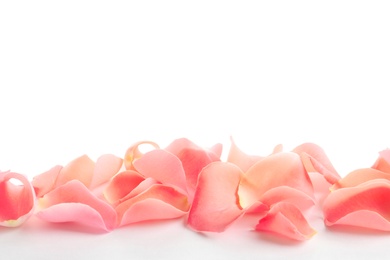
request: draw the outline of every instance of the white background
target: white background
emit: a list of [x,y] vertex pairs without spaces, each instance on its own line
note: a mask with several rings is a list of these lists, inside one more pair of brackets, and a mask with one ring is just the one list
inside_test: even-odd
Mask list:
[[[177,138],[186,137],[205,148],[219,142],[224,144],[224,160],[229,148],[229,139],[232,135],[238,146],[248,153],[266,155],[280,142],[289,150],[304,142],[313,142],[322,146],[342,177],[353,169],[371,166],[380,151],[390,146],[389,97],[390,73],[390,5],[383,1],[98,1],[0,1],[0,170],[11,170],[25,174],[30,178],[58,164],[64,164],[85,153],[94,159],[105,152],[123,156],[128,146],[139,140],[152,140],[164,147]],[[302,243],[292,243],[254,232],[232,230],[207,237],[188,230],[181,221],[135,225],[119,229],[103,236],[75,230],[72,225],[54,226],[33,219],[19,229],[0,229],[0,256],[10,259],[31,258],[86,259],[86,257],[136,259],[190,258],[195,259],[253,259],[265,256],[277,258],[328,257],[344,258],[376,258],[389,247],[390,235],[373,232],[345,232],[326,230],[319,216],[314,224],[319,232],[312,240]]]

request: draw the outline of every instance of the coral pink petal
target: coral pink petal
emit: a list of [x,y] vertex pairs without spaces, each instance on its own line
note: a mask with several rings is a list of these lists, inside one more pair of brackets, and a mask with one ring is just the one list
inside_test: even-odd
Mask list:
[[95,164],[86,154],[75,159],[62,168],[56,182],[56,187],[64,184],[72,180],[78,180],[88,187],[90,186],[93,176]]
[[[28,180],[24,175],[12,172],[0,172],[0,226],[15,227],[20,225],[26,221],[32,214],[34,209],[35,195],[34,191],[32,186]],[[11,180],[19,181],[21,185],[12,183]]]
[[198,180],[198,176],[202,169],[209,164],[214,161],[219,160],[219,158],[211,158],[205,150],[191,149],[184,148],[176,155],[180,160],[186,175],[188,195],[191,201],[192,200]]
[[256,230],[261,231],[265,231],[275,233],[286,237],[295,240],[306,240],[310,238],[317,233],[309,224],[299,209],[290,203],[286,203],[282,202],[277,204],[273,206],[266,216],[260,220],[258,225],[256,226]]
[[176,156],[171,153],[161,149],[157,149],[147,153],[139,159],[134,162],[134,168],[145,177],[151,177],[164,184],[174,185],[180,188],[185,192],[187,190],[186,185],[185,173],[181,162]]
[[188,226],[197,231],[207,231],[222,232],[234,221],[240,217],[243,213],[243,211],[239,204],[238,199],[237,191],[242,172],[238,167],[233,164],[224,162],[213,162],[204,168],[199,175],[199,179],[193,202],[188,219]]
[[233,139],[232,137],[231,140],[231,146],[229,152],[227,161],[236,165],[244,172],[245,172],[253,165],[257,162],[263,159],[264,157],[259,156],[249,155],[246,154],[238,148]]
[[144,180],[128,194],[119,201],[122,202],[138,195],[144,192],[154,185],[157,184],[161,184],[154,179],[152,178],[147,178]]
[[57,179],[63,167],[63,166],[58,165],[43,173],[38,175],[33,178],[32,183],[33,186],[37,197],[39,198],[55,188],[55,185],[57,181]]
[[242,177],[238,193],[242,207],[247,207],[259,200],[264,193],[273,188],[280,186],[288,186],[301,191],[313,197],[314,196],[312,184],[308,175],[302,163],[300,158],[297,154],[289,152],[282,152],[267,156],[262,160],[253,165]]
[[361,184],[355,187],[345,188],[339,189],[331,192],[324,202],[323,209],[326,225],[330,226],[336,224],[349,225],[390,231],[390,203],[390,181],[382,179],[376,179]]
[[109,181],[120,169],[122,165],[123,161],[122,159],[114,155],[110,154],[106,154],[101,156],[97,159],[95,166],[92,180],[89,188],[92,189],[100,185]]
[[390,173],[390,149],[386,149],[386,150],[381,151],[378,158],[372,167],[372,168],[388,173]]
[[130,170],[119,173],[113,177],[107,186],[104,191],[104,196],[106,200],[112,204],[116,204],[123,198],[127,195],[142,182],[146,179],[137,172]]
[[332,184],[341,178],[340,177],[329,159],[325,153],[322,148],[315,144],[311,143],[305,143],[292,150],[301,156],[305,167],[308,172],[317,172],[323,175],[328,182]]
[[376,179],[386,179],[390,181],[390,174],[385,172],[370,168],[364,168],[353,171],[337,182],[331,187],[331,190],[335,190],[340,188],[351,187],[356,186],[365,182]]
[[297,189],[286,186],[280,186],[271,189],[265,192],[261,198],[260,201],[265,204],[269,206],[275,205],[280,202],[287,202],[297,207],[298,209],[303,210],[307,209],[315,204],[315,202],[312,197],[301,191]]
[[91,226],[108,231],[112,230],[115,226],[117,217],[115,210],[110,205],[94,196],[83,183],[77,180],[72,180],[48,193],[38,201],[41,209],[37,214],[37,215],[44,220],[54,222],[75,222]]
[[175,187],[162,185],[163,184],[155,184],[147,190],[139,195],[121,203],[115,208],[118,213],[120,226],[142,221],[153,220],[177,218],[182,216],[188,212],[189,208],[189,204],[186,196],[178,191]]
[[127,150],[124,157],[124,164],[126,169],[129,170],[134,170],[133,165],[134,161],[140,158],[144,155],[139,149],[140,146],[149,145],[153,147],[151,148],[158,149],[159,149],[159,147],[156,143],[149,141],[142,141],[134,144],[130,147]]

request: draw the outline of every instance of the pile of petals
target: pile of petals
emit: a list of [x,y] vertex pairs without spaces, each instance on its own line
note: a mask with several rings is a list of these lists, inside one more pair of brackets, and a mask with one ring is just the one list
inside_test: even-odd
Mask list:
[[[248,216],[255,216],[256,224],[247,227],[258,231],[269,232],[295,240],[307,240],[317,232],[310,226],[308,219],[308,209],[315,205],[322,207],[325,225],[348,225],[390,231],[390,216],[387,202],[390,198],[390,150],[381,151],[377,160],[371,168],[359,169],[341,178],[332,165],[324,151],[317,145],[310,143],[302,144],[290,151],[284,151],[281,145],[276,146],[270,155],[264,156],[249,155],[240,150],[232,139],[227,161],[221,161],[222,145],[218,143],[210,148],[202,148],[186,138],[175,140],[165,148],[160,148],[156,143],[147,141],[133,144],[126,152],[123,158],[110,154],[106,154],[93,161],[86,155],[80,156],[64,166],[57,165],[45,172],[34,177],[31,182],[23,175],[8,171],[0,173],[0,226],[15,227],[21,225],[33,215],[45,221],[58,223],[73,222],[103,231],[109,231],[122,226],[144,221],[183,218],[189,228],[198,232],[222,232],[239,220]],[[152,149],[146,153],[141,152],[140,146],[148,146]],[[323,199],[319,199],[318,193],[322,194]]]

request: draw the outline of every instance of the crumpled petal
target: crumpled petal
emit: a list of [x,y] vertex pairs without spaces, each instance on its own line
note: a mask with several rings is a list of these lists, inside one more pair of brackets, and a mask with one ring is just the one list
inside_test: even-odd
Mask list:
[[325,219],[325,223],[327,226],[338,225],[348,225],[380,230],[390,231],[390,203],[390,181],[383,179],[375,179],[363,183],[354,187],[344,188],[338,189],[330,193],[324,202],[323,209]]
[[51,222],[74,222],[110,232],[116,225],[117,219],[117,215],[114,209],[107,203],[93,195],[83,183],[77,180],[71,180],[46,194],[38,200],[39,210],[36,215],[43,220]]
[[307,240],[317,233],[309,224],[301,212],[297,207],[292,204],[286,202],[282,202],[273,205],[267,215],[260,220],[258,225],[256,226],[256,230],[261,231],[266,231],[274,233],[296,240]]
[[326,180],[331,184],[337,182],[341,177],[337,172],[329,159],[325,153],[322,148],[315,144],[311,143],[305,143],[296,147],[293,151],[294,152],[300,155],[307,172],[317,172],[323,175]]
[[115,209],[117,211],[119,219],[119,226],[127,225],[132,223],[150,220],[157,220],[177,218],[182,216],[188,212],[190,206],[186,195],[182,194],[179,190],[172,186],[168,186],[160,184],[155,184],[145,191],[119,204]]
[[236,165],[225,162],[213,162],[204,168],[199,175],[198,188],[196,189],[194,199],[189,213],[187,225],[194,230],[201,231],[223,232],[234,220],[239,218],[244,212],[238,201],[237,189],[241,178],[242,172]]
[[159,149],[158,143],[157,145],[156,143],[149,141],[141,141],[134,144],[130,147],[128,149],[125,154],[124,159],[124,164],[126,169],[129,170],[134,170],[133,164],[137,159],[141,158],[144,154],[139,150],[139,146],[144,145],[151,145],[153,148],[158,149]]
[[173,185],[181,189],[183,193],[187,193],[185,174],[181,161],[177,157],[171,153],[161,149],[157,149],[144,154],[143,156],[134,162],[134,167],[136,171],[137,171],[145,177],[150,177],[155,179],[163,184]]
[[289,152],[281,152],[279,153],[273,154],[266,157],[262,160],[256,163],[242,176],[238,192],[241,206],[245,208],[258,201],[265,192],[273,188],[280,186],[288,186],[301,191],[313,197],[313,189],[312,184],[299,156],[297,154]]
[[63,167],[64,166],[58,165],[56,165],[49,170],[45,172],[34,177],[32,181],[32,184],[34,188],[37,197],[39,198],[54,189],[56,185],[57,179]]
[[206,166],[212,162],[216,161],[220,161],[220,157],[222,152],[222,145],[218,144],[214,145],[211,149],[204,149],[195,144],[189,140],[184,138],[176,140],[169,145],[165,150],[177,156],[181,162],[185,173],[189,200],[192,201],[198,180],[198,176],[201,170]]
[[[33,213],[35,205],[35,194],[32,185],[24,175],[17,173],[8,171],[6,172],[0,172],[0,226],[13,227],[19,226],[25,222]],[[14,184],[9,181],[13,179],[19,181],[20,181],[22,185]]]

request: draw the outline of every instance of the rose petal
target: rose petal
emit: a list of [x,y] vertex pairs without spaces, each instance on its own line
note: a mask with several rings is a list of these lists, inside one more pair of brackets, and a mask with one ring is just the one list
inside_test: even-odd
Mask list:
[[234,138],[230,138],[231,140],[231,145],[227,161],[236,165],[244,172],[245,172],[254,164],[259,161],[263,159],[264,157],[259,156],[249,155],[246,154],[238,148],[233,139]]
[[285,202],[281,202],[273,206],[265,217],[260,220],[258,225],[256,226],[256,230],[261,231],[266,231],[274,233],[296,240],[307,240],[317,233],[309,224],[299,209],[293,205]]
[[329,226],[337,224],[357,226],[362,227],[390,231],[390,204],[388,203],[390,199],[390,181],[382,179],[374,179],[376,180],[371,180],[354,187],[338,189],[330,193],[324,202],[323,209],[325,220],[325,224]]
[[243,175],[238,192],[240,199],[240,203],[243,208],[247,207],[258,201],[265,192],[273,188],[280,186],[288,186],[301,191],[313,197],[313,188],[309,177],[298,155],[290,152],[281,152],[266,157],[262,160],[256,163]]
[[[33,188],[31,184],[25,176],[21,174],[8,171],[6,172],[0,172],[0,226],[13,227],[19,226],[27,220],[32,214],[34,209],[35,195]],[[22,185],[14,184],[9,181],[13,179],[19,181],[20,181]]]
[[375,169],[369,168],[361,168],[363,169],[358,169],[354,171],[353,171],[337,182],[331,187],[331,190],[335,190],[340,188],[351,187],[356,186],[365,182],[376,179],[385,179],[390,180],[390,174]]
[[68,182],[72,180],[77,180],[83,183],[87,187],[89,187],[92,181],[95,164],[87,155],[83,155],[73,160],[61,169],[60,173],[58,176],[55,187],[57,187]]
[[157,220],[177,218],[183,216],[188,211],[189,207],[188,201],[186,195],[183,194],[174,187],[159,184],[155,184],[147,190],[139,195],[121,203],[115,208],[118,213],[120,226],[126,225],[137,222],[149,220]]
[[260,200],[260,201],[266,205],[271,206],[281,202],[287,202],[297,207],[298,209],[303,210],[307,209],[315,204],[315,202],[312,197],[301,191],[297,189],[286,186],[279,186],[266,191],[263,195]]
[[90,185],[89,188],[92,189],[109,181],[120,169],[122,165],[123,161],[122,159],[114,155],[109,154],[105,154],[105,155],[100,156],[97,160],[94,168],[93,177]]
[[331,184],[332,184],[339,180],[340,177],[322,148],[315,144],[311,143],[305,143],[292,150],[301,156],[302,160],[307,172],[317,172],[323,175],[326,180]]
[[142,141],[134,144],[130,147],[128,149],[125,154],[124,159],[125,168],[128,170],[134,170],[133,165],[134,161],[140,158],[144,155],[139,149],[139,146],[144,145],[151,145],[153,148],[158,149],[159,149],[159,147],[156,143],[148,141]]
[[188,196],[190,201],[192,201],[195,190],[197,184],[198,176],[201,170],[207,165],[212,162],[216,161],[220,161],[220,157],[222,152],[222,144],[215,144],[212,148],[208,149],[204,149],[195,144],[189,140],[185,138],[180,138],[182,139],[177,139],[170,144],[165,150],[175,155],[179,158],[182,163],[184,171],[186,176]]
[[52,222],[75,222],[108,231],[112,230],[115,226],[117,216],[115,210],[108,204],[94,196],[83,183],[77,180],[72,180],[48,193],[39,200],[40,211],[36,215],[44,220]]
[[171,153],[161,149],[157,149],[149,152],[145,154],[139,159],[134,162],[134,168],[145,177],[151,177],[164,184],[174,185],[186,192],[186,184],[185,173],[181,162],[176,156]]
[[196,190],[192,206],[189,213],[188,224],[192,229],[199,231],[207,231],[222,232],[235,220],[243,214],[243,210],[238,203],[237,191],[242,172],[236,165],[224,162],[213,162],[204,168],[199,175],[198,186]]
[[373,168],[377,170],[382,171],[388,173],[390,173],[390,149],[386,149],[386,150],[381,151],[378,158],[372,167]]
[[32,184],[36,193],[36,195],[39,199],[41,197],[50,191],[54,189],[57,181],[57,179],[63,167],[64,166],[58,165],[45,172],[34,177],[32,181]]
[[104,196],[108,202],[112,204],[116,204],[123,198],[127,195],[143,181],[146,179],[137,172],[130,170],[119,173],[115,176],[114,176],[104,191]]

